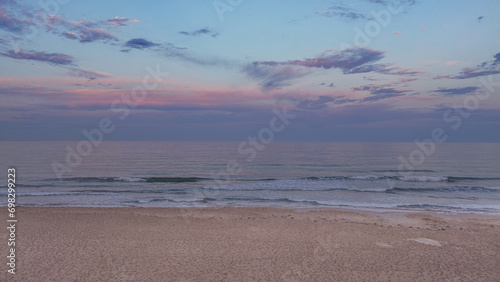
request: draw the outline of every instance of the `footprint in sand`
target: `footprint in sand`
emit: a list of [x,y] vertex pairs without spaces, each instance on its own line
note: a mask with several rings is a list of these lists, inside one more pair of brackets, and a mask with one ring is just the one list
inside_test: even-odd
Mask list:
[[424,238],[415,238],[413,239],[407,239],[420,243],[435,246],[441,247],[442,246],[440,242],[432,239]]

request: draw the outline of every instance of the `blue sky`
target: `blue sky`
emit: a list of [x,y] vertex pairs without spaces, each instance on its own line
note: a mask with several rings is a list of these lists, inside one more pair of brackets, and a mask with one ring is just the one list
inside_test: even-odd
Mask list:
[[[106,136],[105,140],[245,140],[267,126],[275,108],[297,115],[274,139],[284,141],[412,141],[429,137],[433,129],[441,127],[454,142],[500,142],[500,110],[500,1],[463,1],[376,0],[340,1],[250,1],[246,0],[186,1],[55,1],[49,6],[30,1],[1,0],[0,8],[0,140],[79,140],[84,138],[81,131],[97,128],[103,118],[110,118],[117,129]],[[144,100],[131,99],[133,89],[145,88],[143,82],[150,69],[169,74],[157,82],[149,78]],[[128,111],[126,118],[120,114],[120,108]]]

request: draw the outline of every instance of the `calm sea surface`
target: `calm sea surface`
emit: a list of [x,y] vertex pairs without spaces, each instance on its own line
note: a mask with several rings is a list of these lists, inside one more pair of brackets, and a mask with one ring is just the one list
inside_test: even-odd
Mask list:
[[460,144],[452,143],[418,146],[414,143],[299,143],[275,142],[255,148],[239,142],[103,142],[90,148],[76,142],[0,142],[0,160],[3,167],[0,177],[0,195],[6,200],[1,203],[6,206],[7,182],[7,169],[15,166],[17,181],[17,204],[31,206],[111,206],[178,207],[253,206],[308,208],[320,207],[385,208],[405,210],[432,210],[458,212],[500,213],[500,144]]

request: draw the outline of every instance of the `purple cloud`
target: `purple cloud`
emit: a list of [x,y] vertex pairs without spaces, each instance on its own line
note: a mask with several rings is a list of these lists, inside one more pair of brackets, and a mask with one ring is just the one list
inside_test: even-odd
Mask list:
[[336,68],[340,69],[346,74],[363,65],[382,59],[384,51],[370,49],[368,48],[352,48],[350,49],[346,49],[327,55],[326,53],[322,56],[315,58],[300,60],[295,60],[283,62],[265,61],[256,63],[270,66],[289,65],[301,66],[311,68],[321,68],[325,69]]
[[412,69],[403,69],[399,67],[387,67],[389,68],[384,68],[376,70],[376,72],[384,74],[395,75],[406,75],[413,76],[418,74],[422,74],[423,72],[411,70]]
[[354,91],[369,91],[371,95],[361,100],[363,102],[372,102],[381,100],[406,95],[404,94],[410,91],[406,90],[398,90],[391,87],[387,87],[387,85],[364,85],[366,86],[362,86],[353,88]]
[[0,11],[0,29],[3,29],[10,32],[17,33],[22,33],[23,30],[28,26],[32,24],[32,20],[22,20],[18,19],[14,16],[9,14],[8,13],[5,8],[1,8]]
[[[66,38],[74,40],[78,40],[83,43],[98,41],[118,41],[117,37],[113,35],[103,27],[110,25],[116,27],[125,26],[125,22],[136,22],[138,21],[126,18],[119,18],[117,17],[99,22],[81,20],[77,22],[75,21],[71,21],[57,15],[48,15],[44,20],[49,30],[56,34],[62,35]],[[68,30],[61,31],[64,28]]]
[[131,19],[122,17],[123,18],[118,17],[114,17],[114,18],[103,21],[100,22],[104,25],[110,25],[116,27],[120,27],[127,26],[128,23],[136,23],[139,21],[135,19]]
[[[304,76],[309,73],[301,72],[297,69],[290,68],[292,66],[308,68],[330,69],[334,68],[339,69],[345,74],[376,72],[383,74],[396,75],[415,75],[422,72],[396,67],[391,67],[391,64],[370,64],[384,58],[384,51],[370,49],[368,48],[351,48],[334,52],[328,51],[315,58],[309,58],[302,60],[291,60],[282,62],[272,61],[257,61],[243,68],[243,71],[254,78],[264,81],[264,88],[267,89],[280,86],[289,85],[286,81]],[[289,68],[283,69],[285,66]]]
[[47,62],[51,64],[60,65],[69,65],[73,64],[74,57],[66,54],[58,53],[53,53],[37,52],[32,50],[30,51],[24,51],[20,50],[16,51],[12,50],[8,50],[8,51],[4,53],[0,53],[1,56],[9,57],[14,59],[27,60],[32,60],[36,61]]
[[[373,16],[366,10],[362,11],[355,9],[350,6],[346,6],[342,5],[335,5],[329,8],[325,11],[317,12],[318,15],[326,17],[334,17],[345,18],[351,20],[356,20],[360,19],[367,20],[373,20]],[[402,5],[407,4],[411,6],[415,4],[415,0],[403,0],[399,1],[387,0],[366,0],[371,3],[385,6],[392,5]]]
[[307,109],[312,110],[323,109],[328,107],[328,103],[331,103],[335,101],[335,98],[328,96],[319,96],[318,98],[314,99],[302,99],[298,102],[297,107],[299,109]]
[[410,6],[414,5],[417,2],[414,0],[402,0],[398,1],[388,0],[366,0],[371,3],[372,3],[386,6],[390,4],[398,4],[396,3],[403,4],[407,4]]
[[494,60],[482,63],[473,68],[465,68],[460,72],[456,75],[439,75],[434,77],[434,79],[444,79],[442,78],[451,79],[465,79],[478,77],[482,76],[500,74],[500,53],[498,53],[494,55],[493,54]]
[[468,94],[475,91],[481,87],[463,87],[461,88],[440,88],[437,90],[431,92],[439,93],[443,93],[446,96],[451,96]]
[[287,81],[297,78],[302,77],[310,73],[290,66],[278,66],[262,65],[257,62],[253,62],[255,63],[248,65],[243,68],[243,72],[244,72],[251,77],[260,81],[262,81],[262,87],[265,91],[273,88],[286,86],[291,84]]
[[96,71],[88,70],[77,68],[72,68],[68,70],[68,74],[72,76],[77,77],[86,78],[90,80],[94,80],[99,78],[103,78],[110,77],[108,74]]
[[144,49],[160,45],[152,42],[142,38],[135,38],[137,39],[132,39],[127,41],[124,45],[126,47],[137,49]]
[[184,31],[180,31],[179,33],[184,35],[191,36],[208,35],[213,37],[217,37],[219,34],[219,33],[208,28],[203,28],[190,32]]
[[493,56],[495,59],[492,64],[495,65],[500,64],[500,52],[498,53]]
[[346,18],[352,20],[362,19],[366,19],[369,17],[364,14],[351,8],[337,5],[331,7],[326,11],[317,12],[316,14],[318,14],[325,17],[339,17]]
[[98,41],[115,41],[119,40],[106,29],[108,27],[121,27],[126,26],[130,23],[137,23],[138,20],[120,17],[116,17],[109,19],[96,22],[84,20],[76,21],[69,20],[61,16],[52,14],[48,14],[44,11],[24,3],[19,4],[15,1],[10,1],[1,1],[2,6],[0,9],[0,28],[10,32],[20,34],[29,27],[37,26],[46,28],[51,32],[69,39],[78,40],[83,43]]

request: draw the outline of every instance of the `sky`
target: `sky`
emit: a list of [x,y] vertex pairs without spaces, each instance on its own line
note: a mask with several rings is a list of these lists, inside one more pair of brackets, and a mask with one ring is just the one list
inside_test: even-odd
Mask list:
[[431,140],[436,129],[444,133],[449,142],[500,142],[500,0],[447,0],[437,1],[412,0],[306,1],[223,0],[173,1],[99,1],[61,0],[39,1],[0,0],[0,140],[83,140],[90,138],[83,133],[101,131],[104,141],[158,141],[162,140],[189,141],[241,141],[256,137],[260,142],[281,141],[368,142],[413,142],[417,140]]

